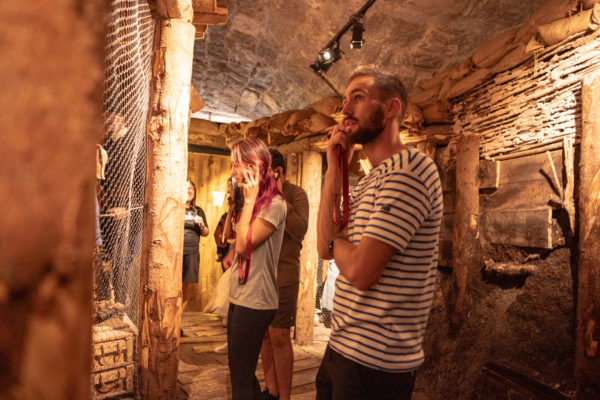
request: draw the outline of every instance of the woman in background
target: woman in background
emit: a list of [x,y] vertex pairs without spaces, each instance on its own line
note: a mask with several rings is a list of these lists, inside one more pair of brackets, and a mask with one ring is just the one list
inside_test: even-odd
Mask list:
[[[278,188],[274,173],[271,168],[271,156],[269,150],[261,140],[254,138],[247,138],[233,144],[231,148],[232,176],[243,189],[244,201],[236,228],[235,255],[232,265],[234,269],[231,274],[227,333],[228,357],[232,390],[232,400],[257,400],[261,398],[261,390],[255,372],[264,334],[274,317],[278,307],[277,264],[283,237],[287,208],[284,198]],[[231,223],[234,206],[230,204],[226,225]]]
[[182,287],[183,307],[185,307],[187,300],[187,296],[190,284],[198,283],[199,273],[199,242],[200,236],[207,236],[209,232],[204,211],[195,204],[196,196],[196,189],[194,184],[189,178],[187,181],[187,192],[184,231],[183,261],[182,272]]
[[[230,246],[235,240],[235,229],[231,226],[236,224],[240,212],[243,206],[243,199],[242,188],[234,184],[234,179],[230,177],[227,183],[227,201],[228,207],[233,205],[233,209],[231,225],[226,224],[229,211],[227,211],[221,216],[214,233],[214,237],[217,248],[217,262],[222,262],[222,272],[226,271],[224,260],[229,252]],[[227,225],[230,228],[226,229]]]

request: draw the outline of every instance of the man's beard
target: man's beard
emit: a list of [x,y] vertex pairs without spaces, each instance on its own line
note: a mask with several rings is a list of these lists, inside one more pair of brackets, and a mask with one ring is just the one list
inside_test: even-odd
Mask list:
[[366,126],[359,125],[357,131],[350,135],[349,140],[351,144],[358,144],[365,145],[375,140],[383,131],[385,127],[384,118],[384,113],[382,107],[378,107],[370,118],[365,125]]

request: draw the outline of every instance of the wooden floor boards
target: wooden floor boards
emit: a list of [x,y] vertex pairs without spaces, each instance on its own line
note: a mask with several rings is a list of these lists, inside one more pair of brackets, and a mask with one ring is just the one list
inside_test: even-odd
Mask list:
[[[227,354],[218,354],[214,352],[215,348],[225,343],[226,339],[226,329],[222,324],[221,319],[215,315],[197,312],[188,312],[183,314],[181,325],[184,334],[181,340],[179,357],[180,359],[178,375],[179,389],[177,400],[202,400],[217,399],[222,400],[231,398]],[[314,380],[326,345],[327,333],[318,331],[314,345],[310,346],[302,346],[294,345],[294,370],[292,394],[292,400],[306,400],[315,398],[315,391]],[[260,359],[256,373],[262,388],[264,386],[264,379]]]

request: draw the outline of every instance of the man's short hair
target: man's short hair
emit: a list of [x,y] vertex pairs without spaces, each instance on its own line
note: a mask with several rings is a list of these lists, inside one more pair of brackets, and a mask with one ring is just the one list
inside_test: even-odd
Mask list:
[[286,164],[284,156],[276,149],[271,148],[269,150],[271,154],[272,161],[271,162],[271,168],[274,170],[279,167],[281,167],[284,175],[286,174]]
[[369,76],[374,78],[374,84],[381,92],[381,100],[386,100],[393,97],[396,97],[400,99],[402,104],[402,112],[398,117],[399,121],[403,118],[407,108],[407,91],[399,76],[382,72],[380,72],[373,67],[367,66],[360,66],[353,71],[348,79],[348,83],[360,76]]

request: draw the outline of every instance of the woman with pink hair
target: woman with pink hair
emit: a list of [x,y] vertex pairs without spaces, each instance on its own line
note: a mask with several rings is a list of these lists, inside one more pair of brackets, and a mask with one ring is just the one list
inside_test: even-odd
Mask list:
[[[284,198],[278,188],[274,173],[271,168],[271,155],[266,145],[260,139],[248,138],[232,144],[231,149],[232,177],[244,190],[244,204],[236,225],[235,257],[231,265],[234,269],[231,274],[227,328],[228,358],[232,391],[232,400],[249,400],[261,398],[260,385],[255,375],[257,363],[264,335],[278,308],[277,265],[284,233],[287,208]],[[231,223],[232,206],[230,207],[226,225]]]

